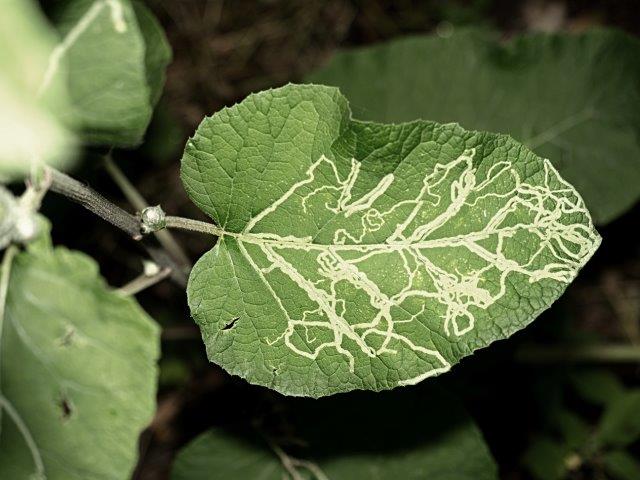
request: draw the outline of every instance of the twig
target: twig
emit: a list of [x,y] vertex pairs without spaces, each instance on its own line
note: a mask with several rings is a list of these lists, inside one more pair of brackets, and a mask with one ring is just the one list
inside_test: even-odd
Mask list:
[[118,166],[114,162],[110,154],[104,157],[104,162],[105,168],[113,180],[121,190],[126,198],[137,211],[141,211],[149,205],[138,191],[131,183]]
[[136,240],[140,240],[142,236],[140,229],[140,222],[138,218],[117,206],[89,187],[63,173],[49,167],[47,169],[51,176],[51,185],[50,190],[63,195],[81,205],[106,221],[119,228]]
[[181,270],[174,260],[164,249],[150,243],[148,238],[144,237],[140,243],[143,247],[151,259],[157,264],[164,268],[168,268],[170,271],[170,276],[173,281],[182,288],[186,287],[188,279],[188,272]]
[[170,276],[171,272],[170,268],[167,267],[163,268],[159,268],[158,271],[152,274],[143,273],[119,289],[118,291],[124,295],[129,296],[134,295],[156,284]]
[[536,345],[525,346],[517,352],[516,359],[522,362],[535,364],[552,363],[640,363],[640,347],[632,345],[602,344],[597,345],[556,345],[552,346]]
[[117,206],[89,187],[68,176],[50,167],[46,167],[51,179],[51,185],[50,190],[60,194],[76,202],[123,231],[135,240],[140,241],[145,250],[156,264],[171,269],[171,278],[182,287],[186,286],[187,280],[186,272],[182,271],[173,259],[163,250],[156,247],[148,242],[142,235],[140,219]]
[[[149,206],[147,202],[115,163],[110,155],[107,155],[104,160],[105,168],[111,177],[121,190],[127,199],[139,213]],[[184,272],[190,271],[191,267],[190,259],[170,231],[166,230],[159,230],[154,233],[159,242],[175,260]]]
[[300,459],[289,456],[286,452],[273,441],[267,438],[267,442],[279,459],[283,467],[291,477],[292,480],[303,480],[308,477],[298,472],[298,467],[308,470],[316,480],[329,480],[327,476],[318,465],[310,461]]

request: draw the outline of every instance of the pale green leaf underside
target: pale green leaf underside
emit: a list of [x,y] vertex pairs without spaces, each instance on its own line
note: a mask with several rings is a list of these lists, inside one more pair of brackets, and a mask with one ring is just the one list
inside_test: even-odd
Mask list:
[[461,358],[526,326],[556,299],[596,249],[600,240],[579,194],[559,176],[553,166],[507,136],[467,131],[455,124],[442,125],[425,121],[390,126],[351,120],[347,101],[332,87],[291,85],[250,96],[238,105],[205,119],[187,146],[182,163],[183,182],[192,200],[224,230],[218,244],[200,259],[191,274],[188,291],[191,313],[201,328],[210,359],[232,373],[287,394],[317,396],[355,389],[381,390],[414,383],[446,371]]
[[350,101],[354,112],[359,118],[383,122],[397,122],[426,118],[442,122],[456,121],[467,128],[508,133],[540,155],[550,159],[564,177],[579,190],[597,223],[604,224],[616,218],[640,199],[640,43],[637,38],[612,30],[595,30],[579,35],[557,34],[530,34],[503,41],[493,32],[461,30],[449,38],[413,37],[339,53],[322,69],[308,77],[311,82],[338,86]]
[[[291,480],[294,472],[301,478],[312,480],[349,480],[358,479],[381,480],[493,480],[497,478],[496,467],[478,429],[454,398],[434,389],[430,389],[423,395],[391,395],[378,394],[337,397],[312,404],[292,405],[296,415],[286,419],[289,433],[293,438],[292,444],[286,445],[286,438],[270,445],[256,432],[242,432],[241,436],[218,430],[212,430],[201,435],[185,447],[177,456],[171,476],[171,480],[221,480],[232,479],[255,480]],[[288,471],[274,449],[274,444],[291,464]],[[447,412],[438,417],[417,412]],[[382,411],[390,414],[381,416]]]
[[35,0],[3,0],[0,18],[0,131],[2,135],[0,143],[0,180],[8,180],[28,173],[32,162],[45,162],[64,169],[73,160],[75,148],[73,137],[56,118],[57,113],[67,108],[65,91],[59,83],[52,84],[48,96],[38,96],[38,90],[46,69],[48,55],[55,45],[55,32],[46,22]]
[[124,147],[132,146],[141,142],[164,82],[164,71],[171,57],[171,52],[163,32],[157,21],[142,3],[128,0],[73,0],[66,3],[56,16],[56,22],[61,34],[61,41],[49,60],[48,80],[66,74],[58,69],[66,65],[66,72],[72,104],[72,108],[68,115],[70,121],[82,132],[84,141],[90,144],[103,144]]
[[159,354],[159,333],[157,327],[132,298],[126,298],[110,290],[99,276],[96,263],[84,254],[38,244],[16,257],[11,273],[0,347],[0,391],[23,421],[35,446],[31,448],[7,411],[0,411],[0,479],[36,478],[37,464],[42,462],[47,480],[127,479],[137,460],[138,436],[151,419],[154,411],[157,380],[156,360]]

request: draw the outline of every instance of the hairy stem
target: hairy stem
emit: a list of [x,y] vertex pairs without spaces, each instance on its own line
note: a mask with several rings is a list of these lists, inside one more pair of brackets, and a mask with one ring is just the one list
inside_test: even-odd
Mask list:
[[[149,205],[144,198],[124,174],[113,160],[110,154],[105,157],[105,168],[111,177],[121,190],[127,199],[138,212],[142,212]],[[183,271],[188,272],[191,268],[191,263],[189,258],[181,246],[169,230],[160,230],[154,233],[159,242],[165,249],[175,260],[179,265]]]
[[221,236],[224,234],[224,230],[217,226],[211,223],[185,218],[173,216],[166,216],[166,228],[172,228],[181,229],[214,235],[215,236]]
[[144,239],[141,230],[140,219],[117,206],[92,189],[63,173],[49,167],[46,172],[50,175],[51,181],[50,190],[60,194],[76,202],[123,231],[136,240],[142,240],[141,244],[151,258],[159,265],[171,269],[171,279],[182,287],[186,286],[187,280],[186,274],[175,261],[166,251],[151,244]]
[[[142,240],[142,245],[153,260],[162,267],[167,267],[171,272],[171,278],[181,286],[185,286],[187,281],[186,277],[187,271],[176,263],[176,258],[169,254],[166,248],[160,249],[146,241],[143,234],[143,222],[140,218],[127,212],[111,202],[94,190],[69,176],[50,167],[46,168],[51,182],[50,190],[60,194],[78,203],[87,209],[113,225],[121,229],[135,240]],[[225,232],[214,224],[178,217],[166,216],[166,227],[183,229],[220,236]]]
[[49,167],[48,172],[51,176],[51,183],[50,190],[63,195],[72,200],[78,203],[104,220],[119,228],[138,241],[142,237],[139,218],[127,212],[111,202],[89,187],[61,172]]

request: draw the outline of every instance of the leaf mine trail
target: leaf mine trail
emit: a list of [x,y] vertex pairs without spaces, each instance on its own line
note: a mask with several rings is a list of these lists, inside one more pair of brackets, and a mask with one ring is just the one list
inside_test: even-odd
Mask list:
[[[452,339],[470,334],[477,327],[476,316],[506,296],[511,276],[520,276],[532,284],[546,279],[568,284],[597,248],[600,240],[592,225],[584,222],[589,216],[581,197],[560,177],[548,160],[544,160],[536,182],[526,180],[508,159],[488,166],[474,164],[475,148],[468,149],[452,162],[437,163],[421,174],[422,180],[408,183],[398,172],[386,174],[375,185],[362,173],[363,164],[354,159],[340,163],[322,156],[307,169],[305,176],[268,207],[251,219],[241,233],[224,232],[236,240],[242,253],[271,294],[287,322],[282,332],[264,340],[270,345],[281,342],[295,354],[314,360],[323,350],[333,349],[347,360],[352,373],[359,358],[395,355],[407,349],[429,362],[433,367],[414,377],[400,380],[398,384],[413,384],[448,370],[451,365],[433,343],[417,333],[420,322],[437,327],[438,333]],[[297,236],[293,226],[289,232],[274,228],[273,217],[308,218],[311,214],[323,228],[309,236]],[[282,294],[284,281],[304,294],[306,308],[294,308]],[[365,308],[355,300],[365,298]]]

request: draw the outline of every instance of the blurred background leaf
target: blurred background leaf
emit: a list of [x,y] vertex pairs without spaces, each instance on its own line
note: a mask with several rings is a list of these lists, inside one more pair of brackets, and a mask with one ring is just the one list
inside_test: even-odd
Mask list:
[[360,392],[315,400],[289,398],[285,403],[285,410],[277,411],[255,422],[245,419],[235,426],[236,431],[210,430],[199,436],[178,454],[171,478],[175,480],[254,479],[277,480],[284,478],[349,480],[363,478],[375,480],[393,479],[414,480],[427,478],[431,480],[497,480],[497,469],[479,431],[458,401],[444,390],[432,384],[394,392]]
[[4,0],[0,17],[0,180],[13,179],[28,172],[32,162],[45,162],[62,168],[71,164],[74,158],[74,136],[57,120],[57,115],[67,107],[65,84],[53,82],[47,95],[41,95],[40,88],[45,76],[49,56],[56,42],[55,31],[49,26],[34,0]]
[[501,41],[498,34],[483,30],[458,30],[452,29],[430,37],[410,37],[382,44],[337,53],[325,67],[307,77],[309,82],[339,86],[350,101],[355,118],[385,122],[402,122],[420,118],[444,122],[457,122],[466,128],[509,134],[552,162],[583,196],[597,224],[605,224],[629,209],[640,196],[640,93],[640,41],[622,32],[613,30],[594,30],[584,34],[524,35]]
[[61,4],[52,14],[62,40],[50,62],[48,74],[50,78],[62,77],[68,86],[71,98],[71,107],[64,117],[81,132],[83,141],[88,144],[121,147],[132,147],[141,143],[164,83],[164,71],[171,58],[171,51],[162,29],[153,15],[144,4],[127,0],[110,1],[98,0],[71,0]]

